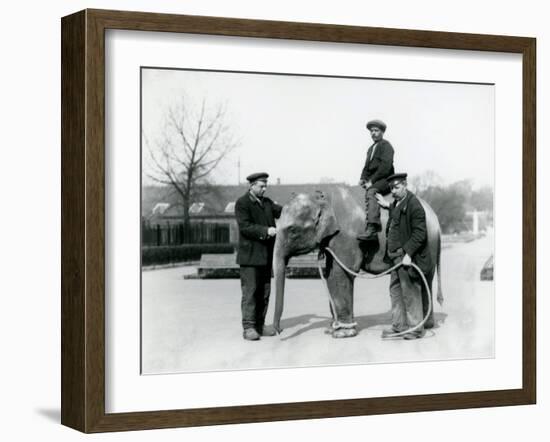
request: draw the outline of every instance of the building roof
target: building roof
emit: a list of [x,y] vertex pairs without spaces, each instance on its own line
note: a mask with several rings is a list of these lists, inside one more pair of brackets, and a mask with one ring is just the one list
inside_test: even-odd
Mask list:
[[[191,211],[190,216],[202,217],[206,216],[227,215],[237,199],[248,191],[248,185],[218,185],[205,188],[194,202],[196,207],[202,207],[196,214]],[[337,186],[343,186],[349,189],[358,202],[362,204],[364,191],[358,186],[350,186],[340,183],[308,183],[304,184],[269,184],[265,195],[282,206],[291,199],[293,194],[302,193],[313,193],[318,190],[326,191]],[[178,201],[177,195],[168,188],[156,186],[145,186],[142,190],[142,216],[150,219],[154,207],[160,203],[168,203],[171,205],[163,211],[162,217],[178,218],[183,215],[183,208]]]

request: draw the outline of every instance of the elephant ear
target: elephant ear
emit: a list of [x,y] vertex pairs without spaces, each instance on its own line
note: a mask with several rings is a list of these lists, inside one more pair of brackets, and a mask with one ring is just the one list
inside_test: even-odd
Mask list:
[[315,197],[315,198],[319,205],[319,212],[316,224],[316,241],[320,246],[322,248],[327,246],[331,238],[339,233],[339,226],[333,209],[322,192],[317,191]]

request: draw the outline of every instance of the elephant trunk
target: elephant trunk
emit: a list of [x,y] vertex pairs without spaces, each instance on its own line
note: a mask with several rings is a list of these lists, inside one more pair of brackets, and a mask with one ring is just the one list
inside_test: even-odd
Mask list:
[[282,239],[278,236],[275,243],[273,266],[274,266],[275,291],[276,295],[273,325],[276,332],[280,333],[282,330],[280,326],[280,320],[282,315],[284,302],[285,279],[287,259],[286,259],[282,245]]

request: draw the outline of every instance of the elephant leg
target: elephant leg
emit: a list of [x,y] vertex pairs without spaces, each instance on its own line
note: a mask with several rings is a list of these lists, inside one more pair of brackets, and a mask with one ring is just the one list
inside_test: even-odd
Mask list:
[[334,306],[334,311],[331,305],[331,312],[336,326],[333,330],[332,335],[335,338],[352,337],[357,335],[356,327],[354,323],[353,312],[353,278],[349,275],[339,266],[335,265],[330,270],[327,280],[328,287]]

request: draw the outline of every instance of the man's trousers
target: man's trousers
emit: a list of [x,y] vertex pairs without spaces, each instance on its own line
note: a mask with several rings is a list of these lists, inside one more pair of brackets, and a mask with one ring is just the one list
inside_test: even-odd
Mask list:
[[260,333],[262,332],[268,307],[271,285],[271,266],[240,266],[240,275],[242,295],[241,303],[242,321],[243,329],[254,328]]

